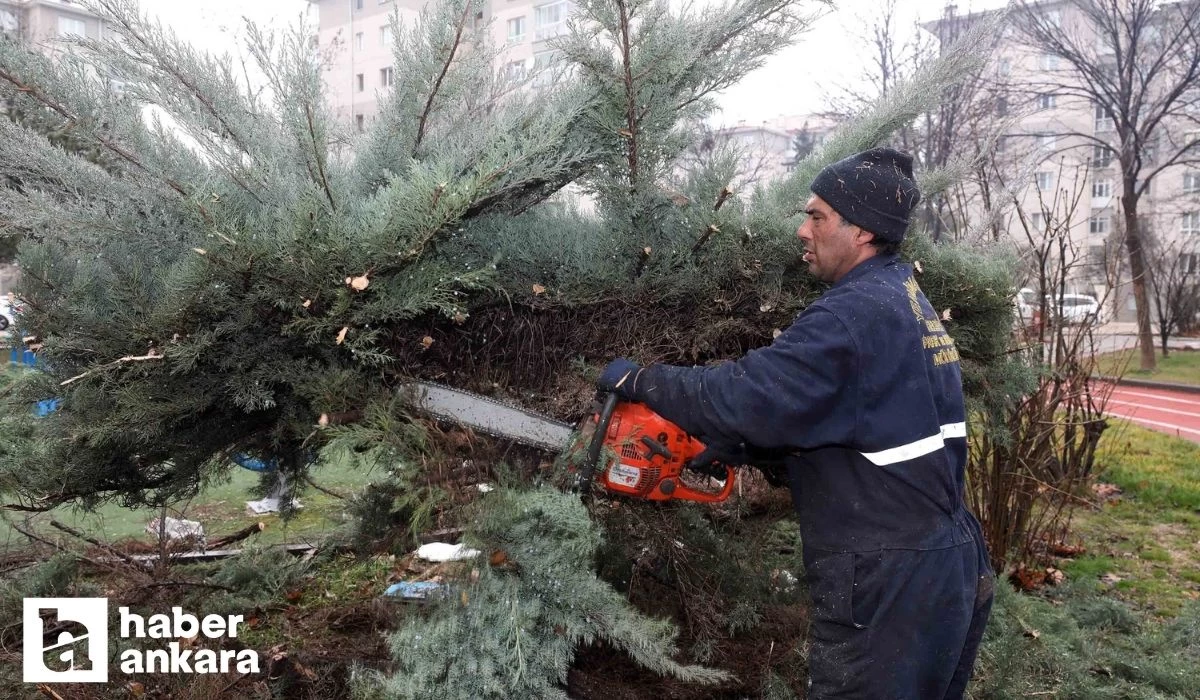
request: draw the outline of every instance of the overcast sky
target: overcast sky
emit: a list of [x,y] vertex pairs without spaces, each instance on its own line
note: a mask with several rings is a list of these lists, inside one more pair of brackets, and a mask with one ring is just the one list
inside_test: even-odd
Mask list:
[[[785,115],[810,113],[826,107],[826,93],[860,80],[868,58],[867,48],[858,37],[882,4],[884,0],[836,0],[836,9],[824,15],[790,47],[773,57],[762,67],[719,97],[721,112],[716,120],[728,125],[741,120],[753,123]],[[307,15],[315,25],[317,8],[305,0],[202,0],[198,2],[181,2],[177,0],[139,0],[142,7],[191,43],[214,52],[236,52],[243,34],[241,18],[246,17],[263,26],[288,27],[300,22]],[[916,21],[927,21],[941,16],[946,0],[897,0],[897,25],[910,34]],[[960,12],[1004,5],[1004,0],[965,0],[957,3]]]

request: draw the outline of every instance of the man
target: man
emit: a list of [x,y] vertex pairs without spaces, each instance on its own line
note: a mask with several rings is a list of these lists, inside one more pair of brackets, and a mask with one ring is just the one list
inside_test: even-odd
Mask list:
[[993,578],[978,521],[964,508],[964,471],[967,451],[964,401],[957,350],[897,251],[920,195],[912,177],[912,157],[887,148],[876,148],[844,159],[824,169],[812,183],[806,219],[798,230],[811,273],[833,286],[769,346],[717,366],[689,368],[657,365],[642,368],[623,358],[608,364],[598,383],[600,388],[645,404],[709,444],[787,451],[787,474],[801,526],[805,568],[812,600],[810,698],[960,698],[965,690],[991,606]]

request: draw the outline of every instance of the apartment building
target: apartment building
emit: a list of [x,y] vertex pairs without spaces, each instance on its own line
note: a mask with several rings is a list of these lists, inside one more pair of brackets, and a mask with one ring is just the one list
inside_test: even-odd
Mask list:
[[[1073,267],[1067,282],[1069,291],[1108,296],[1108,315],[1124,321],[1134,319],[1134,304],[1128,282],[1127,256],[1122,244],[1123,216],[1121,208],[1122,180],[1115,150],[1096,142],[1116,143],[1114,116],[1070,87],[1079,80],[1075,70],[1061,58],[1037,48],[1016,20],[1009,20],[985,75],[996,118],[1010,124],[997,145],[998,155],[1012,171],[1017,186],[1016,197],[1034,230],[1066,230]],[[1163,120],[1150,146],[1144,149],[1142,177],[1163,165],[1138,205],[1140,226],[1157,240],[1177,251],[1182,265],[1200,275],[1200,156],[1175,165],[1167,165],[1181,143],[1200,140],[1200,127],[1192,125],[1190,118]],[[1033,6],[1047,22],[1082,42],[1094,64],[1102,67],[1112,55],[1111,43],[1073,3],[1050,0]],[[955,34],[951,22],[963,26],[981,16],[955,16],[951,5],[944,18],[924,26],[939,37]],[[1019,247],[1028,246],[1026,233],[1017,216],[1009,216],[1004,225],[1010,239]]]
[[712,136],[714,141],[727,143],[742,154],[742,165],[738,178],[749,184],[765,182],[783,177],[792,167],[792,146],[793,134],[786,130],[771,127],[766,124],[750,125],[744,123],[735,126],[722,128],[714,131]]
[[[318,8],[318,47],[327,62],[326,85],[330,99],[340,118],[362,129],[378,115],[379,99],[393,85],[396,74],[392,52],[393,40],[391,18],[396,12],[401,27],[412,27],[428,0],[308,0]],[[486,0],[472,19],[473,27],[489,27],[495,45],[504,48],[497,69],[513,77],[521,77],[534,68],[549,64],[555,52],[548,46],[548,40],[566,31],[566,21],[573,7],[570,0]]]
[[101,39],[105,30],[102,21],[79,4],[70,0],[0,0],[0,32],[25,39],[43,47],[47,50],[52,50],[56,39],[75,35]]
[[[735,124],[714,129],[691,148],[691,158],[703,159],[705,153],[729,146],[741,155],[741,163],[737,176],[739,186],[762,184],[784,178],[794,170],[797,156],[804,157],[820,146],[835,128],[832,121],[820,115],[784,115],[754,123],[742,119]],[[805,152],[797,155],[798,144]]]

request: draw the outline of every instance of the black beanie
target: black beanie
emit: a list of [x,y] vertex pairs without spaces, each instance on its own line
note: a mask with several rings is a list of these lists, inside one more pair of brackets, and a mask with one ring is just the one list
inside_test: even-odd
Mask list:
[[826,202],[847,221],[888,241],[899,242],[903,240],[911,211],[920,200],[920,193],[913,179],[912,156],[890,148],[878,147],[851,156],[827,166],[819,173],[810,186],[811,191]]

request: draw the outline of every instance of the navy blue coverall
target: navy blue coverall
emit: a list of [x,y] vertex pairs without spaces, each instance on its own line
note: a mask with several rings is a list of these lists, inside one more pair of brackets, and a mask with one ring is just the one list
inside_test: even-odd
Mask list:
[[752,351],[739,360],[710,367],[647,366],[637,377],[632,396],[707,443],[790,450],[786,463],[794,504],[799,516],[807,580],[812,598],[810,698],[933,699],[962,697],[991,607],[994,581],[978,520],[964,507],[964,470],[967,450],[964,402],[958,353],[906,264],[889,255],[875,255],[846,273],[769,346]]

